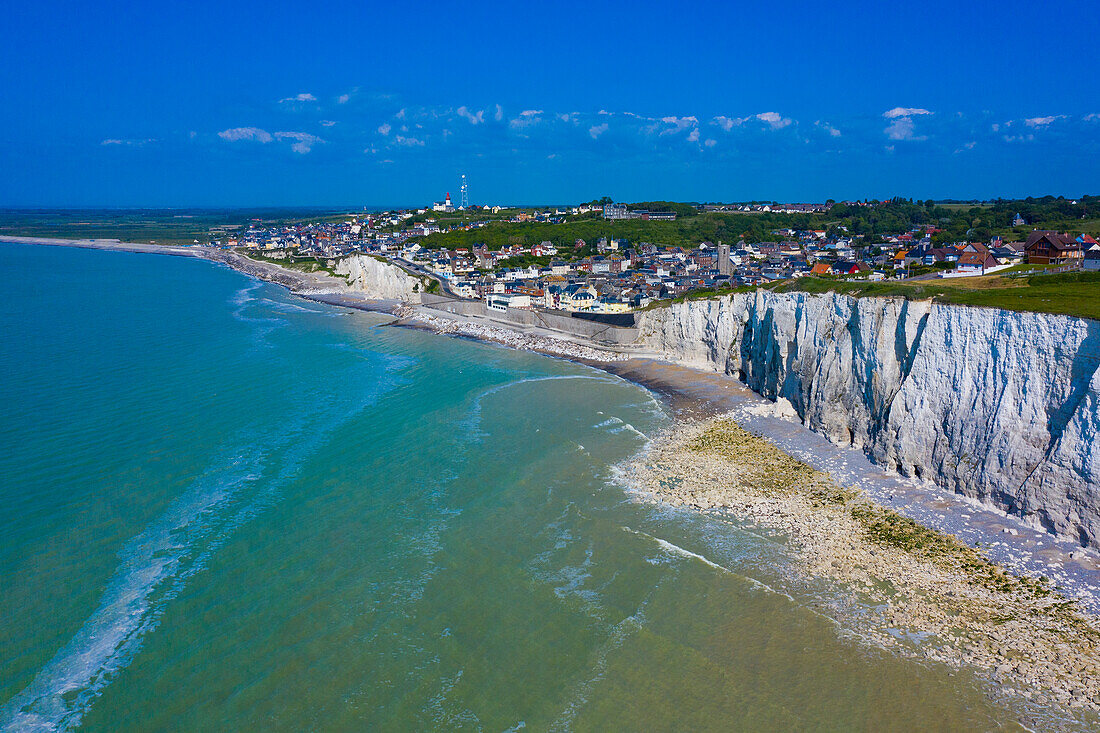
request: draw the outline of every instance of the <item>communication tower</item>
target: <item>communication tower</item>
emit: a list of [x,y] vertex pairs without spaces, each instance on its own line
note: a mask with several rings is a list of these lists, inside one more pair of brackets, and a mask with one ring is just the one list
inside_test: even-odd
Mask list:
[[468,186],[466,174],[462,174],[461,178],[460,199],[460,209],[465,210],[469,208]]

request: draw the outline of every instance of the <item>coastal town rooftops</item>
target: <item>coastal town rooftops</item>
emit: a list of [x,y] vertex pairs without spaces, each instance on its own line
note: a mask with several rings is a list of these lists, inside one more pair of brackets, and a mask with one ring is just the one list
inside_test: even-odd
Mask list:
[[1045,245],[1051,249],[1059,251],[1071,251],[1081,248],[1081,242],[1067,234],[1057,232],[1050,230],[1034,230],[1025,243],[1025,249],[1029,250],[1037,246],[1041,246]]

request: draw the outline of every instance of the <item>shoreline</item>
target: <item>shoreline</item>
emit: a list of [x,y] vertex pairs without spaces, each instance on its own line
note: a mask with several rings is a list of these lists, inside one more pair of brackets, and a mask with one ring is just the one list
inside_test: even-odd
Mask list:
[[[816,469],[836,474],[846,483],[858,482],[876,485],[872,495],[884,505],[914,510],[909,516],[940,531],[956,534],[969,543],[981,542],[994,559],[1017,571],[1036,574],[1055,566],[1066,566],[1067,573],[1055,573],[1054,580],[1085,591],[1082,598],[1100,616],[1100,553],[1031,526],[993,507],[945,490],[928,481],[906,477],[876,465],[859,449],[835,444],[822,435],[812,431],[732,376],[667,362],[648,352],[631,353],[606,347],[588,347],[598,355],[575,353],[576,341],[545,335],[537,328],[526,332],[497,323],[438,311],[393,300],[373,299],[326,274],[306,273],[245,257],[238,253],[201,246],[187,247],[125,243],[114,240],[74,240],[0,236],[0,242],[85,248],[114,251],[194,257],[225,266],[262,281],[280,285],[297,297],[319,303],[394,316],[390,325],[473,339],[565,359],[622,377],[666,398],[676,417],[694,419],[735,411],[740,424],[773,440],[777,446]],[[439,328],[432,321],[479,325],[479,329]],[[1019,553],[1034,554],[1041,562],[1028,563]],[[511,334],[512,338],[497,338],[493,331]]]
[[[325,274],[306,273],[251,259],[237,253],[207,248],[128,244],[98,240],[53,240],[1,237],[0,241],[130,252],[195,257],[228,267],[256,279],[280,285],[296,296],[319,303],[396,316],[390,325],[479,340],[568,360],[618,376],[656,394],[671,410],[675,423],[660,440],[671,440],[700,422],[727,415],[748,432],[765,437],[774,447],[813,469],[831,475],[841,486],[857,485],[874,505],[894,510],[938,532],[952,535],[969,548],[978,545],[989,560],[1021,577],[1049,576],[1051,585],[1095,617],[1100,613],[1100,555],[1020,522],[998,510],[941,489],[929,483],[903,477],[873,464],[861,451],[829,442],[825,437],[804,427],[778,404],[770,402],[730,376],[664,362],[643,354],[626,354],[605,349],[587,349],[574,342],[508,328],[495,323],[390,301],[373,300],[350,289],[343,281]],[[694,507],[700,511],[730,510],[729,506]]]
[[748,432],[727,414],[686,422],[656,437],[642,454],[626,464],[623,480],[639,502],[677,506],[750,528],[790,549],[791,563],[781,571],[782,589],[856,634],[862,641],[920,661],[976,671],[987,687],[987,694],[1027,718],[1029,727],[1093,727],[1100,707],[1100,618],[1061,598],[1049,582],[1014,576],[956,537],[935,532],[874,501],[862,488],[844,486],[831,475],[808,466],[767,439]]

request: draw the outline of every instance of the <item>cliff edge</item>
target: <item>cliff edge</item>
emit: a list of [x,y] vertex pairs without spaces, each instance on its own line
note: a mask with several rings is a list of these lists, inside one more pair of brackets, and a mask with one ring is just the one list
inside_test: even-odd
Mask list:
[[640,341],[674,362],[736,375],[764,397],[789,400],[806,426],[836,441],[862,448],[875,462],[993,505],[1054,532],[1100,549],[1100,322],[1073,317],[880,298],[855,298],[835,294],[773,293],[764,290],[711,300],[682,303],[639,314]]

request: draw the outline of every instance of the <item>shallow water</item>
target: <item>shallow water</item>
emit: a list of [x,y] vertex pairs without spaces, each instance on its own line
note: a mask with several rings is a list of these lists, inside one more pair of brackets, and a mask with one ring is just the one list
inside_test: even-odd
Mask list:
[[14,730],[42,728],[235,730],[262,728],[539,730],[926,729],[996,728],[1014,718],[988,701],[967,675],[905,661],[862,644],[807,603],[772,590],[787,560],[782,544],[706,516],[633,502],[615,480],[615,465],[638,451],[670,418],[652,394],[621,379],[568,362],[383,325],[384,317],[311,303],[201,260],[3,244],[6,296],[0,307],[0,439],[0,726]]

